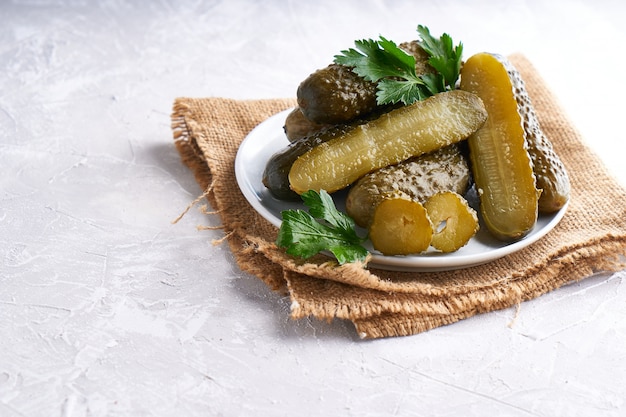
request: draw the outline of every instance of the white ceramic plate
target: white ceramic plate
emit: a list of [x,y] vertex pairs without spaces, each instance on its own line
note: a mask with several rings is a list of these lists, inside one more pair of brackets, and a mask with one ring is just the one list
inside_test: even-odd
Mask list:
[[[471,267],[489,262],[520,250],[540,239],[556,226],[566,212],[567,205],[552,215],[540,215],[533,231],[522,240],[512,243],[501,242],[493,238],[482,224],[480,230],[467,245],[454,253],[444,254],[429,250],[423,254],[411,256],[385,256],[373,250],[370,243],[365,245],[373,255],[370,267],[382,269],[402,271],[443,271]],[[262,175],[267,161],[276,152],[287,146],[289,142],[284,133],[283,127],[286,116],[292,110],[287,110],[271,117],[252,130],[241,144],[235,160],[235,171],[238,185],[246,199],[259,214],[277,227],[281,224],[281,211],[288,209],[308,209],[300,202],[287,202],[274,198],[262,183]],[[345,211],[345,193],[335,193],[333,197],[338,208]],[[477,203],[468,194],[468,199],[474,207]]]

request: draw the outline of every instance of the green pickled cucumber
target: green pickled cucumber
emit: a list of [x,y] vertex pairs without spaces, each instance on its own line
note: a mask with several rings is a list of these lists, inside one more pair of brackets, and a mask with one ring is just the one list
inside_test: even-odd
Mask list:
[[468,138],[472,173],[480,200],[480,209],[487,229],[497,238],[504,241],[516,241],[528,234],[534,227],[538,214],[538,200],[540,192],[537,188],[531,160],[527,150],[526,135],[506,61],[500,56],[487,53],[479,53],[472,56],[465,62],[461,71],[460,89],[477,94],[484,102],[488,115],[487,120],[484,125]]
[[354,119],[362,117],[373,111],[377,107],[376,96],[376,84],[360,77],[349,68],[338,64],[331,64],[325,68],[318,70],[302,81],[297,90],[297,102],[304,116],[309,120],[318,124],[335,124],[344,123]]
[[557,211],[563,207],[569,199],[571,186],[566,168],[554,149],[552,144],[542,130],[523,81],[518,71],[509,63],[507,68],[513,87],[519,111],[527,137],[528,151],[531,158],[536,179],[536,186],[542,191],[538,203],[538,209],[540,213],[551,213]]
[[430,196],[443,191],[453,191],[462,195],[468,190],[470,183],[470,172],[467,160],[458,143],[440,149],[372,172],[360,178],[349,190],[346,200],[346,210],[359,226],[366,227],[370,224],[376,206],[388,195],[405,195],[410,199],[424,203]]
[[317,191],[323,189],[330,193],[341,189],[353,183],[367,173],[461,141],[477,130],[486,121],[487,113],[481,100],[474,94],[459,90],[454,90],[434,95],[426,99],[391,111],[374,120],[357,126],[347,131],[343,135],[314,147],[295,160],[289,173],[289,181],[291,188],[299,194],[312,189]]
[[[366,80],[353,72],[351,68],[336,64],[332,64],[324,68],[317,70],[301,82],[297,90],[297,102],[305,118],[316,124],[339,124],[366,117],[380,107],[377,103],[377,84]],[[398,46],[416,58],[416,74],[418,75],[434,71],[428,64],[429,56],[416,41],[402,43]]]
[[283,128],[285,134],[290,142],[294,142],[307,136],[315,134],[332,126],[333,125],[315,123],[306,118],[299,107],[295,107],[287,116]]
[[347,125],[339,125],[319,131],[311,135],[302,137],[292,142],[285,148],[277,152],[267,161],[262,177],[262,182],[273,196],[281,200],[300,200],[299,194],[295,193],[290,187],[289,178],[289,172],[295,160],[302,155],[320,144],[341,136],[354,127]]

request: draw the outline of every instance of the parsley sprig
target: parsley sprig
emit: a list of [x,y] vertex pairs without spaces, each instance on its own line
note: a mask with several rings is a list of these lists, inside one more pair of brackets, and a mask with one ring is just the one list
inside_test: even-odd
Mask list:
[[344,213],[336,209],[333,199],[326,191],[322,190],[318,193],[314,190],[310,190],[300,195],[304,203],[309,208],[309,212],[302,210],[285,210],[281,212],[282,222],[276,242],[279,247],[286,248],[286,253],[303,258],[308,258],[322,251],[330,251],[337,259],[340,264],[365,260],[368,254],[368,250],[361,245],[366,239],[357,235],[354,220]]
[[354,72],[367,80],[377,83],[377,104],[399,103],[410,104],[449,89],[454,89],[459,76],[462,60],[463,43],[454,46],[452,39],[448,34],[444,34],[437,39],[431,35],[427,27],[418,24],[417,31],[421,39],[419,43],[429,56],[428,63],[436,72],[417,75],[415,69],[415,58],[401,49],[392,41],[380,36],[379,40],[366,39],[355,41],[355,47],[343,51],[334,57],[334,62],[341,65],[352,67]]

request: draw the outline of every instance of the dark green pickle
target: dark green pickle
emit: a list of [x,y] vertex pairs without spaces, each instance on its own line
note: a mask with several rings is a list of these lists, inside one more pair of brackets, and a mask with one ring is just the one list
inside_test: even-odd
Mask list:
[[338,125],[316,133],[312,135],[303,137],[291,143],[284,149],[276,153],[268,160],[263,174],[262,181],[264,185],[271,193],[275,197],[281,200],[292,201],[301,200],[300,196],[290,188],[288,176],[291,168],[296,159],[311,149],[320,144],[342,135],[348,130],[353,128],[355,125]]
[[283,128],[285,134],[290,142],[294,142],[306,136],[309,136],[332,126],[333,125],[315,123],[306,118],[299,107],[295,107],[287,116]]
[[377,107],[376,96],[376,84],[366,80],[356,74],[348,67],[336,64],[332,64],[325,68],[318,70],[305,79],[299,86],[297,92],[298,105],[306,118],[315,123],[322,124],[338,124],[362,117],[373,111]]
[[[378,108],[376,93],[378,88],[375,83],[368,81],[354,73],[350,67],[336,64],[332,64],[324,68],[316,71],[307,77],[299,86],[297,90],[297,98],[298,104],[304,116],[313,123],[322,124],[339,124],[366,117]],[[399,47],[416,58],[416,74],[418,75],[434,71],[428,63],[428,55],[419,45],[416,41],[401,43]]]

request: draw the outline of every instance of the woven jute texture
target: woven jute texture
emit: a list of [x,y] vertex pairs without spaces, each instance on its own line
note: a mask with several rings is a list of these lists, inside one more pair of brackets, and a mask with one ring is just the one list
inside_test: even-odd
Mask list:
[[[278,229],[263,218],[250,206],[238,188],[234,171],[234,161],[240,143],[254,127],[276,113],[294,106],[295,99],[236,100],[223,98],[177,98],[173,106],[172,125],[174,140],[183,161],[193,172],[214,212],[220,217],[225,237],[241,269],[258,277],[274,290],[287,292],[291,298],[291,315],[294,319],[312,316],[325,320],[343,319],[352,321],[360,338],[373,338],[412,335],[481,313],[518,305],[568,283],[582,279],[600,271],[615,271],[623,268],[626,251],[626,191],[608,172],[599,159],[588,147],[560,108],[555,98],[530,62],[521,53],[508,57],[522,76],[544,131],[569,171],[572,187],[571,200],[566,214],[557,227],[537,242],[520,251],[484,265],[446,272],[395,272],[364,268],[356,263],[339,266],[324,255],[305,261],[288,256],[274,244]],[[217,276],[206,285],[223,285]]]

